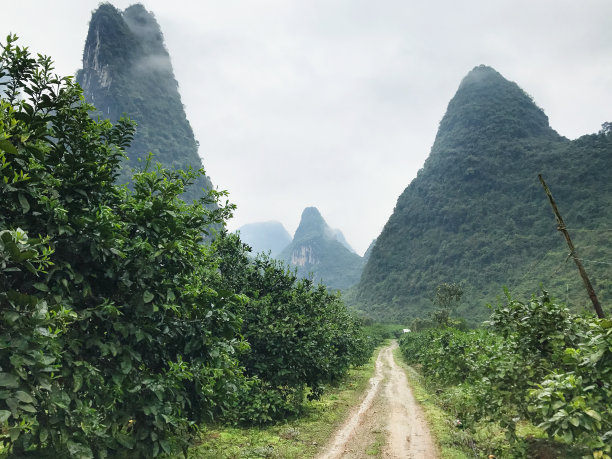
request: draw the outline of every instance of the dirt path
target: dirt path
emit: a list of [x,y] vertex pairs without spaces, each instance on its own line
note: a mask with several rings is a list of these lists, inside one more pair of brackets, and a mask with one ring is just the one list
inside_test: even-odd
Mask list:
[[395,340],[391,345],[382,349],[377,357],[375,374],[370,380],[370,385],[360,405],[353,410],[345,422],[336,433],[332,441],[318,459],[344,458],[348,459],[365,458],[438,458],[438,451],[432,439],[423,414],[415,399],[409,386],[404,371],[394,362],[393,351],[399,346]]

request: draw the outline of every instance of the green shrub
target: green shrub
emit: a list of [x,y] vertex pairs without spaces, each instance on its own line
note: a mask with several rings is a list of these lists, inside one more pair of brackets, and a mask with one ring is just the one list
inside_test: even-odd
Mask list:
[[54,76],[49,58],[31,58],[27,50],[14,45],[15,37],[9,37],[0,57],[0,311],[0,438],[13,456],[22,456],[34,448],[69,457],[116,456],[121,450],[131,457],[151,457],[187,444],[194,424],[214,416],[232,403],[240,373],[232,352],[241,320],[232,312],[243,299],[210,288],[218,276],[216,262],[201,241],[211,224],[221,223],[232,209],[226,206],[210,212],[204,205],[219,198],[216,192],[189,206],[178,197],[199,173],[148,169],[133,176],[133,191],[114,185],[124,147],[130,143],[134,127],[129,121],[99,122],[90,118],[92,107],[84,103],[80,88],[71,79]]
[[281,262],[262,254],[253,259],[248,258],[249,248],[240,242],[239,238],[232,234],[223,234],[213,243],[221,260],[220,265],[223,281],[249,299],[239,312],[242,319],[242,334],[249,345],[249,349],[237,355],[248,377],[256,378],[240,402],[240,421],[257,423],[280,419],[289,414],[298,414],[306,393],[311,399],[320,396],[326,384],[332,383],[344,376],[351,365],[365,364],[373,349],[362,328],[359,320],[350,315],[339,296],[329,293],[324,285],[314,285],[309,279],[300,279]]
[[431,383],[442,390],[441,400],[461,419],[464,426],[470,426],[479,421],[492,421],[505,429],[508,439],[517,442],[517,422],[527,420],[541,427],[550,437],[578,447],[590,448],[597,457],[609,457],[612,434],[612,345],[612,320],[573,316],[566,307],[557,303],[545,293],[526,302],[515,301],[508,294],[506,302],[498,305],[493,311],[485,329],[464,332],[450,328],[430,328],[421,332],[404,334],[400,342],[402,353],[409,363],[422,365],[421,370]]

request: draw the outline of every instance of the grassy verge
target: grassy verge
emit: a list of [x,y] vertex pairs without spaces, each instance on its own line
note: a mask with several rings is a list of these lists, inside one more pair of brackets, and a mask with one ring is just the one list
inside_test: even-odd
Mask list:
[[348,376],[336,386],[330,387],[319,401],[308,402],[304,413],[300,418],[269,426],[245,428],[238,427],[210,426],[203,429],[197,445],[190,449],[188,458],[196,459],[262,458],[310,458],[315,456],[322,446],[326,444],[336,429],[346,417],[350,409],[358,403],[374,371],[374,362],[379,350],[377,349],[367,365],[350,370]]

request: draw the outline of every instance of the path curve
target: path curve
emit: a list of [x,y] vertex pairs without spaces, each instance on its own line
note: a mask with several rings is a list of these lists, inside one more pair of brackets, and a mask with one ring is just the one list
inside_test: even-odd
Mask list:
[[[376,361],[375,373],[370,380],[370,386],[360,404],[352,410],[347,419],[335,434],[333,439],[317,458],[322,459],[378,457],[389,458],[438,458],[438,452],[429,430],[423,413],[416,401],[408,384],[405,372],[394,362],[393,351],[399,346],[395,340],[380,351]],[[384,438],[384,444],[377,446],[381,436]]]

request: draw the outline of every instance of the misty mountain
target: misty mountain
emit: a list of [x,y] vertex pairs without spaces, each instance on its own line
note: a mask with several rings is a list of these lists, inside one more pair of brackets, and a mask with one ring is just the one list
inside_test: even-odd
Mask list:
[[363,259],[348,247],[346,241],[342,242],[337,236],[342,233],[329,227],[316,207],[307,207],[303,212],[292,242],[276,257],[284,261],[292,267],[296,267],[300,276],[307,276],[312,273],[315,281],[322,280],[330,289],[346,289],[358,282],[363,266]]
[[[105,2],[92,15],[83,55],[83,69],[77,73],[77,80],[83,88],[86,100],[95,105],[101,117],[115,121],[125,114],[138,124],[133,142],[127,152],[129,158],[124,165],[124,170],[118,180],[122,183],[129,182],[130,170],[144,168],[146,164],[138,161],[152,152],[154,156],[153,162],[160,162],[165,168],[199,169],[203,166],[198,153],[198,145],[186,116],[169,56],[160,27],[152,13],[147,11],[141,4],[135,4],[122,11]],[[207,177],[202,177],[183,195],[186,200],[201,198],[203,188],[212,189],[212,184]]]
[[556,222],[537,175],[543,173],[574,238],[579,257],[583,259],[602,303],[609,305],[612,298],[612,283],[608,268],[612,258],[612,245],[609,240],[612,216],[612,134],[607,130],[571,141],[561,136],[550,127],[547,116],[518,85],[507,80],[492,68],[479,65],[463,79],[442,120],[433,146],[424,166],[398,199],[395,209],[373,247],[359,284],[354,291],[356,307],[372,317],[389,320],[406,320],[427,315],[433,308],[432,299],[436,286],[444,282],[461,283],[466,293],[457,313],[474,322],[487,316],[486,303],[496,303],[506,285],[514,296],[525,298],[538,291],[540,285],[575,309],[592,308],[564,241],[556,229]]
[[333,229],[332,231],[335,238],[350,251],[354,253],[356,253],[355,251],[350,244],[349,244],[344,235],[340,229]]
[[242,241],[247,244],[253,249],[253,253],[264,252],[271,252],[271,256],[274,257],[279,254],[282,250],[290,244],[292,240],[290,235],[283,225],[277,221],[252,223],[244,225],[238,229]]

